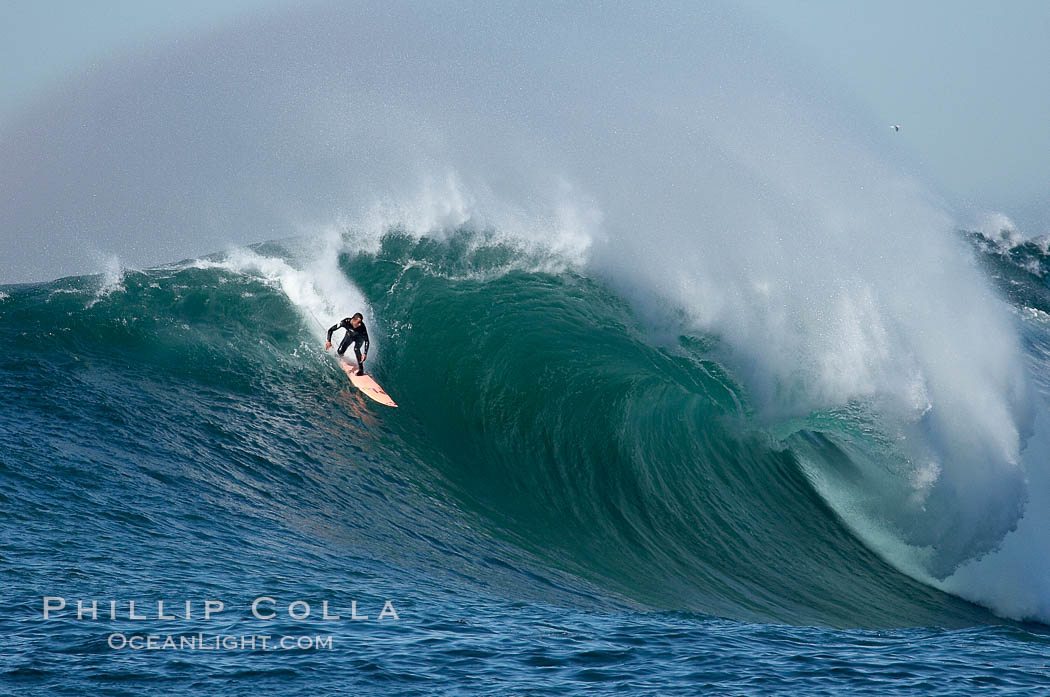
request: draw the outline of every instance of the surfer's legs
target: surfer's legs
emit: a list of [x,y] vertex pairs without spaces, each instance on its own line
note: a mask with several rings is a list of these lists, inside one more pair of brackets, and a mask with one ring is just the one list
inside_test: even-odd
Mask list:
[[357,359],[358,365],[358,375],[364,375],[365,373],[362,362],[361,355],[359,348],[355,344],[354,351],[355,355]]
[[351,342],[350,336],[348,332],[341,342],[337,350],[338,356],[343,356],[348,347]]

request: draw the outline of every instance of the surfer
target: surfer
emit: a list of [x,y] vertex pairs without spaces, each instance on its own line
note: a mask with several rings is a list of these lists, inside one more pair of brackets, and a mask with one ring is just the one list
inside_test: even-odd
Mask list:
[[358,370],[357,375],[364,375],[363,363],[366,359],[369,346],[369,339],[366,327],[363,322],[363,317],[361,313],[356,313],[352,317],[344,319],[328,330],[325,348],[326,351],[332,347],[331,339],[334,332],[340,328],[346,329],[346,333],[337,350],[337,354],[341,357],[352,342],[354,346],[354,350],[358,363]]

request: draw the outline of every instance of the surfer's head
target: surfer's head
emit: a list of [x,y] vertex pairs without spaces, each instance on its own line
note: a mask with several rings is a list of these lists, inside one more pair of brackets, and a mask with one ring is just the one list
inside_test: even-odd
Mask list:
[[356,313],[351,317],[350,324],[355,328],[361,325],[362,321],[363,321],[363,317],[361,313]]

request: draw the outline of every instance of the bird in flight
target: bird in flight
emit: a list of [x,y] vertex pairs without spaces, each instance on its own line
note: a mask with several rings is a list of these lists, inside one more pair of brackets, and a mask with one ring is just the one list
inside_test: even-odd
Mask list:
[[901,128],[901,126],[899,125],[891,125],[893,126],[889,126],[896,132],[899,132]]

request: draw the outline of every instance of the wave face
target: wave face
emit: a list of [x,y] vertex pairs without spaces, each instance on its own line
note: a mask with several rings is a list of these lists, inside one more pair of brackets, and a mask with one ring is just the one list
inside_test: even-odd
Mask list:
[[[74,481],[106,481],[116,492],[88,496],[83,504],[100,517],[136,516],[155,521],[171,504],[140,500],[125,511],[115,503],[127,482],[144,476],[160,484],[165,501],[192,500],[206,481],[232,515],[293,521],[297,529],[350,541],[360,555],[477,587],[550,601],[703,613],[751,621],[846,627],[953,626],[996,621],[991,614],[957,595],[1012,617],[1047,620],[1038,579],[1001,575],[995,588],[985,585],[986,573],[1032,562],[1046,529],[1026,529],[1026,508],[1040,499],[1012,476],[994,485],[978,475],[994,515],[977,524],[974,492],[911,461],[914,451],[903,437],[926,438],[923,448],[955,451],[933,424],[889,419],[883,403],[858,399],[804,414],[771,411],[749,385],[746,356],[724,334],[655,328],[612,283],[555,252],[467,226],[436,237],[395,229],[370,240],[365,251],[355,236],[279,242],[149,271],[112,270],[106,275],[7,288],[0,304],[0,328],[7,351],[0,361],[5,390],[18,396],[0,411],[7,477],[24,482],[49,470],[34,459],[46,449]],[[373,372],[403,408],[377,413],[356,394],[320,348],[323,327],[358,308],[364,310],[373,339]],[[1029,371],[1050,377],[1050,325],[1045,316],[1021,311]],[[41,494],[14,486],[30,512]]]

